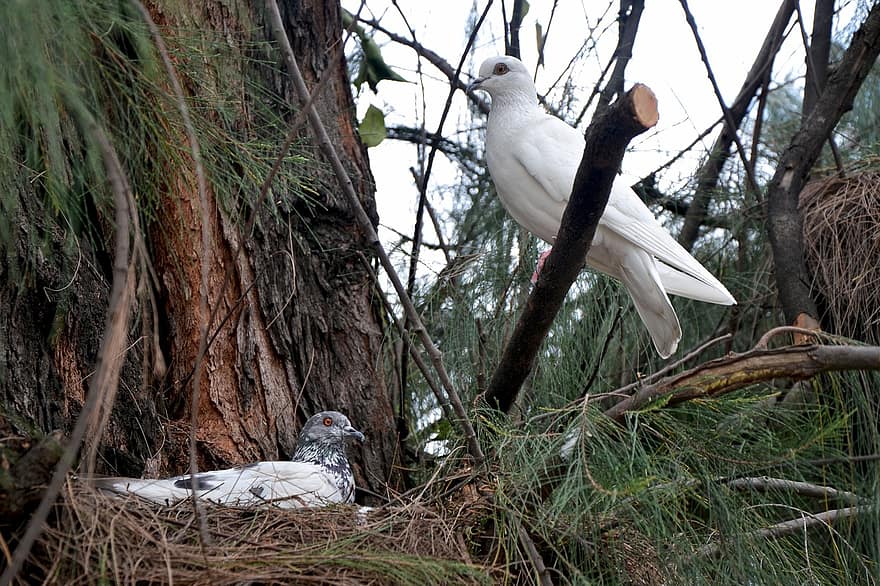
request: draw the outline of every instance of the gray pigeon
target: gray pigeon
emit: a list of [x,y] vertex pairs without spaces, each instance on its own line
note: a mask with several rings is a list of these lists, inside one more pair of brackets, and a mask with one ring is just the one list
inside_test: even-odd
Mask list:
[[[353,427],[346,416],[336,411],[325,411],[313,415],[306,423],[301,432],[291,461],[276,461],[258,462],[224,470],[201,472],[195,475],[195,484],[198,497],[218,504],[240,507],[250,507],[270,504],[283,508],[311,507],[353,502],[355,485],[351,468],[345,452],[345,444],[348,437],[364,442],[364,435]],[[97,488],[119,494],[133,494],[153,502],[169,506],[190,497],[193,484],[193,475],[184,475],[165,479],[150,480],[118,477],[93,479]]]

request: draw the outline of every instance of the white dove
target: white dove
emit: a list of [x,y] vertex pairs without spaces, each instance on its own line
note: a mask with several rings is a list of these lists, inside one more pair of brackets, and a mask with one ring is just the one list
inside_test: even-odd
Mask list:
[[[560,225],[584,150],[585,141],[581,133],[563,121],[546,113],[539,107],[535,85],[525,65],[515,57],[499,56],[485,60],[480,67],[479,77],[468,87],[487,91],[492,99],[486,136],[486,157],[489,170],[504,207],[521,226],[552,245]],[[665,359],[674,353],[681,338],[681,327],[667,293],[716,304],[731,305],[737,303],[726,288],[680,245],[658,222],[632,189],[618,178],[614,182],[607,206],[600,220],[587,257],[587,265],[621,281],[628,291],[658,353]]]
[[[345,453],[345,442],[350,437],[364,442],[364,435],[352,426],[346,416],[336,411],[324,411],[311,416],[301,431],[292,461],[263,461],[224,470],[201,472],[195,475],[196,494],[199,498],[223,505],[241,507],[272,505],[282,508],[293,508],[323,506],[335,503],[351,503],[354,497],[354,479],[350,465]],[[100,490],[121,494],[132,494],[168,507],[191,496],[193,475],[184,475],[166,479],[100,478],[92,480]]]

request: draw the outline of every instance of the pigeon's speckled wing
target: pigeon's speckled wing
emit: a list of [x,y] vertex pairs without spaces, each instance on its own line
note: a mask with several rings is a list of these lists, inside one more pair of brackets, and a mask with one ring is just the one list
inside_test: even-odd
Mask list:
[[[343,495],[331,476],[321,467],[311,463],[278,461],[274,462],[261,462],[236,468],[200,473],[196,475],[197,494],[201,498],[218,504],[242,507],[270,504],[284,508],[319,506],[349,501],[351,494]],[[169,506],[189,497],[191,493],[192,479],[190,474],[161,480],[146,480],[127,478],[113,478],[95,479],[98,488],[124,494],[133,494],[156,503]]]
[[336,411],[324,411],[311,416],[302,429],[291,461],[273,461],[259,462],[233,468],[155,480],[127,478],[97,478],[92,481],[101,490],[122,494],[133,494],[156,503],[169,506],[191,497],[194,478],[197,497],[219,504],[240,507],[271,505],[287,508],[324,506],[329,504],[353,502],[355,487],[354,477],[345,450],[347,439],[353,439],[364,442],[364,435],[353,427],[346,416]]

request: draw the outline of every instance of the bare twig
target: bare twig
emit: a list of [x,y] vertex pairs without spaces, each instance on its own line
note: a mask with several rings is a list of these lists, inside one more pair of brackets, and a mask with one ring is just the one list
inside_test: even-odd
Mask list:
[[794,333],[818,339],[822,336],[822,332],[794,326],[780,326],[767,331],[758,341],[754,347],[757,349],[766,349],[768,346],[771,339],[779,335],[787,333]]
[[[769,79],[775,57],[786,35],[786,28],[794,9],[795,0],[783,0],[750,69],[746,75],[738,94],[727,109],[722,102],[724,126],[709,151],[706,159],[695,175],[696,183],[691,205],[687,212],[678,240],[687,250],[691,250],[698,237],[707,214],[712,195],[717,187],[722,170],[730,155],[731,144],[738,140],[737,130],[747,115],[752,99],[765,80]],[[743,158],[743,163],[746,173],[754,174],[755,157],[747,159]],[[714,80],[711,70],[709,70],[710,79]],[[753,181],[751,192],[756,192]],[[744,150],[740,155],[745,157]]]
[[384,249],[373,226],[360,201],[347,172],[327,133],[321,118],[310,101],[310,94],[285,31],[278,6],[275,0],[265,0],[273,33],[282,50],[282,54],[291,76],[296,93],[306,112],[319,147],[330,162],[342,190],[348,200],[356,219],[368,242],[372,244],[379,259],[394,287],[406,312],[432,361],[435,369],[458,418],[457,422],[463,429],[470,453],[479,467],[483,465],[484,457],[467,414],[443,364],[442,356],[432,341]]
[[758,185],[754,175],[754,170],[750,164],[743,146],[736,131],[738,127],[734,120],[730,110],[726,105],[709,62],[708,57],[693,16],[686,0],[680,0],[687,22],[691,29],[702,60],[706,68],[708,77],[711,83],[728,128],[742,163],[752,190],[757,191]]

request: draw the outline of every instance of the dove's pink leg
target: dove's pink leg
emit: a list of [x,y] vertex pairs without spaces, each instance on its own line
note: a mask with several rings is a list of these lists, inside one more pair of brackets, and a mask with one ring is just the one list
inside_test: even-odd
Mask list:
[[531,283],[534,284],[536,283],[541,270],[546,260],[550,253],[550,249],[540,254],[537,263],[536,268],[531,278]]

